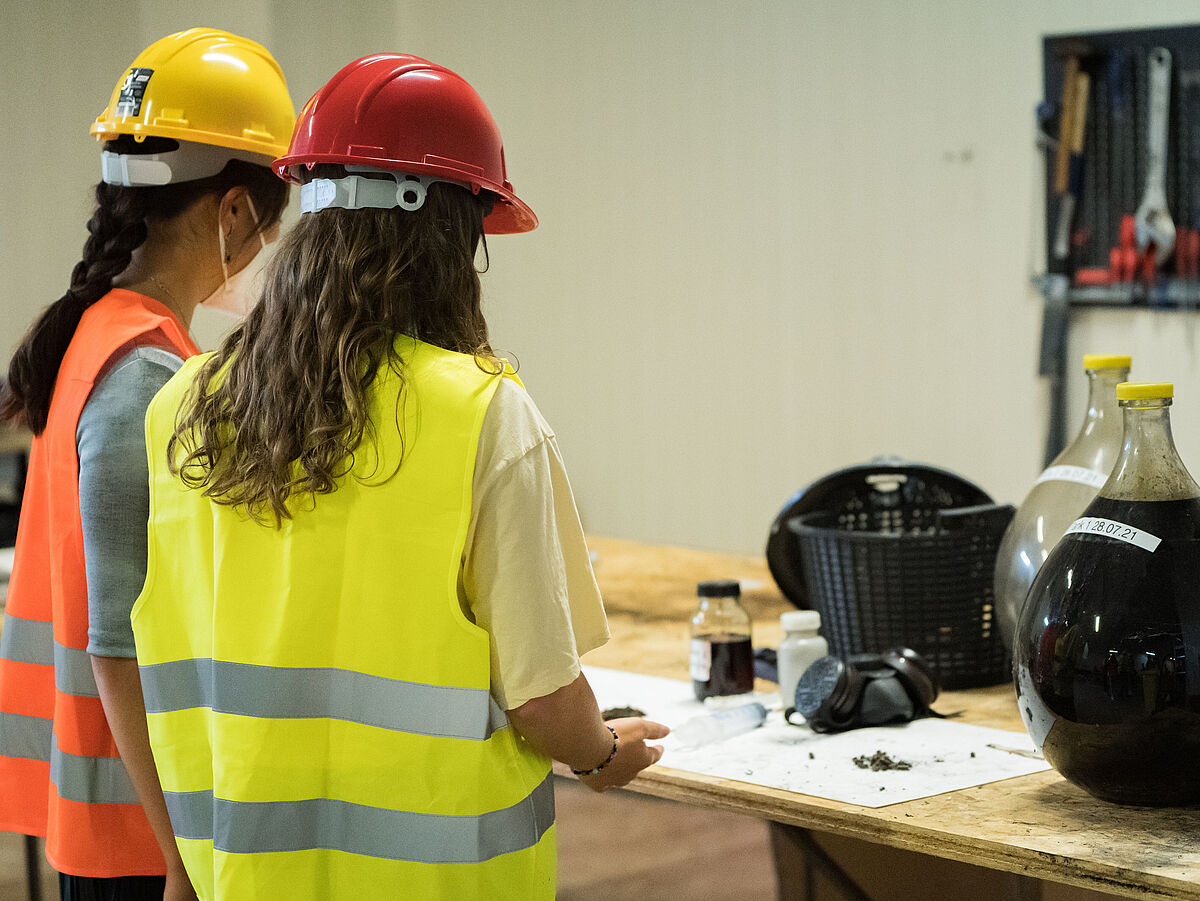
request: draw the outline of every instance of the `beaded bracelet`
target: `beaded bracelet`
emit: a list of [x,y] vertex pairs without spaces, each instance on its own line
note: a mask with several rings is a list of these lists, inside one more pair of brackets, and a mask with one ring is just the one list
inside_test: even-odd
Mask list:
[[614,729],[606,724],[613,737],[613,744],[612,749],[606,760],[594,768],[586,770],[579,770],[572,768],[571,771],[575,776],[590,775],[595,775],[601,772],[614,759],[618,749],[618,739],[617,734]]

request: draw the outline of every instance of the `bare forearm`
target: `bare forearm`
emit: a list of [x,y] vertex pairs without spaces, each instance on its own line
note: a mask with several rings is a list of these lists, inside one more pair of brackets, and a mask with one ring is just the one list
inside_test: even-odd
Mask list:
[[[589,684],[582,672],[575,681],[546,696],[534,699],[508,712],[510,720],[519,733],[537,749],[577,770],[601,769],[598,773],[582,775],[581,780],[595,790],[601,791],[627,784],[644,768],[658,761],[662,753],[661,746],[646,745],[645,740],[662,738],[670,731],[663,725],[635,717],[617,719],[606,725],[602,718]],[[616,752],[614,756],[614,734],[616,738]]]
[[582,672],[573,682],[548,695],[533,699],[507,713],[515,728],[532,745],[547,756],[576,768],[589,768],[603,760],[611,750],[612,736],[602,718],[589,684]]
[[136,659],[92,656],[92,666],[104,711],[119,752],[169,868],[183,869],[150,747],[143,697]]

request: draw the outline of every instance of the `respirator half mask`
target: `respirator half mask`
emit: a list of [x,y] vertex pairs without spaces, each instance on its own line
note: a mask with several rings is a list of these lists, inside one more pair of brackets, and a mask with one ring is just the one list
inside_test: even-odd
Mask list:
[[801,676],[797,684],[792,706],[784,713],[789,722],[793,713],[800,713],[813,731],[825,733],[845,731],[857,728],[907,722],[925,716],[941,716],[929,708],[940,692],[936,677],[924,658],[909,648],[896,648],[881,654],[862,654],[845,657],[826,656],[815,661]]

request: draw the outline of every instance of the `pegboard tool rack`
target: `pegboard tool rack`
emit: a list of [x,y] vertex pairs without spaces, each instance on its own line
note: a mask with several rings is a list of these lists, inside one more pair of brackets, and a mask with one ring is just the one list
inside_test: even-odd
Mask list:
[[[1050,379],[1050,416],[1045,455],[1047,464],[1065,445],[1066,338],[1073,308],[1142,309],[1168,311],[1200,310],[1200,279],[1192,254],[1200,254],[1200,24],[1113,32],[1049,35],[1043,39],[1043,98],[1038,107],[1038,129],[1045,152],[1046,272],[1034,281],[1045,302],[1040,371]],[[1171,53],[1164,184],[1167,208],[1177,229],[1178,248],[1159,266],[1148,263],[1133,239],[1133,217],[1144,197],[1149,163],[1148,143],[1151,53],[1162,47]],[[1069,78],[1073,90],[1063,92]]]

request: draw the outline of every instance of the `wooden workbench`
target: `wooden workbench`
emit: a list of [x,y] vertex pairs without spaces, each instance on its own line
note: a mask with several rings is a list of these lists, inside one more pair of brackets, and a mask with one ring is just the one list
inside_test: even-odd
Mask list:
[[[660,765],[647,771],[629,786],[634,791],[691,804],[719,808],[825,833],[847,836],[994,869],[1131,897],[1200,900],[1200,809],[1155,809],[1122,807],[1099,801],[1062,779],[1054,770],[875,809],[670,769]],[[717,578],[739,578],[755,587],[743,591],[743,602],[754,621],[754,645],[776,646],[781,636],[777,614],[791,608],[776,589],[763,560],[641,545],[625,541],[591,538],[596,574],[607,608],[614,640],[586,656],[584,663],[686,680],[688,622],[695,603],[695,582]],[[936,706],[940,710],[964,710],[962,721],[1023,732],[1012,687],[1003,686],[942,694]]]

